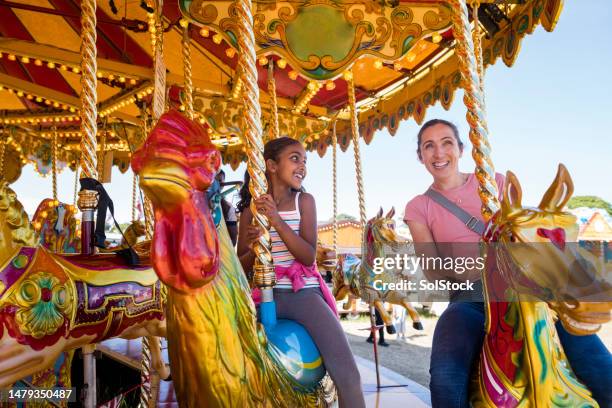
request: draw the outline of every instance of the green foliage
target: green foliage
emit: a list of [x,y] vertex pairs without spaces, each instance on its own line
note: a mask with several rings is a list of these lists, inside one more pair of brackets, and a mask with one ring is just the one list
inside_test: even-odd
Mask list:
[[[342,213],[337,216],[337,220],[340,221],[357,221],[357,218],[351,215],[343,213]],[[333,216],[329,221],[330,223],[333,222]]]
[[606,210],[609,215],[612,216],[612,204],[596,196],[575,196],[570,199],[567,204],[568,208],[572,209],[581,207],[596,208],[600,208]]

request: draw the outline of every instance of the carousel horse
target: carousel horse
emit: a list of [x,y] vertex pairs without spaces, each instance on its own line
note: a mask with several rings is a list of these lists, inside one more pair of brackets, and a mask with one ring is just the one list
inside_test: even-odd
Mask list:
[[[165,322],[163,314],[165,295],[153,269],[144,262],[144,266],[128,267],[123,259],[113,254],[86,256],[78,254],[55,254],[40,245],[39,239],[15,193],[4,182],[0,187],[0,387],[6,387],[18,380],[48,367],[54,363],[62,352],[102,341],[111,337],[137,338],[146,335],[165,336]],[[163,370],[164,366],[160,353],[152,350],[155,369]]]
[[[418,314],[409,301],[410,292],[402,290],[381,290],[374,288],[377,281],[387,284],[392,283],[399,283],[411,277],[397,269],[387,269],[379,274],[375,273],[373,265],[375,258],[387,258],[401,252],[405,253],[411,243],[406,239],[399,236],[395,230],[395,223],[392,219],[395,213],[394,207],[383,217],[382,207],[377,215],[368,221],[364,230],[362,252],[364,261],[351,254],[339,256],[333,279],[334,285],[333,292],[337,301],[342,300],[347,294],[351,294],[376,308],[379,312],[389,334],[395,333],[396,331],[391,318],[385,309],[383,303],[387,302],[401,306],[405,308],[413,321],[413,327],[417,330],[424,330]],[[350,307],[350,302],[344,304],[345,311]]]
[[[578,230],[575,216],[562,210],[574,191],[572,181],[564,166],[560,165],[556,178],[545,194],[538,208],[523,207],[521,203],[522,190],[517,179],[510,171],[506,177],[501,208],[488,223],[483,239],[489,244],[483,277],[486,303],[486,334],[477,368],[473,371],[470,394],[473,407],[598,407],[587,389],[574,375],[558,340],[553,320],[553,311],[568,332],[578,335],[593,334],[609,319],[612,306],[610,285],[598,277],[599,272],[585,251],[580,251],[576,242]],[[584,300],[597,298],[600,302]]]
[[32,219],[32,224],[38,232],[39,236],[39,244],[53,252],[60,253],[81,253],[80,230],[80,221],[75,216],[78,210],[76,207],[48,198],[42,201],[37,208]]
[[333,273],[337,265],[337,261],[336,254],[332,247],[326,245],[319,241],[316,248],[316,262],[318,271],[324,276],[328,275],[333,276]]
[[212,182],[220,164],[220,155],[211,142],[205,129],[173,110],[162,116],[141,149],[134,153],[131,165],[139,175],[140,185],[153,204],[155,216],[155,231],[150,254],[155,270],[168,289],[166,315],[168,330],[168,349],[173,381],[178,401],[181,407],[217,407],[221,406],[260,407],[301,407],[324,406],[329,395],[320,382],[306,387],[301,379],[312,375],[323,367],[321,359],[306,361],[292,343],[301,341],[298,334],[290,333],[287,349],[280,348],[257,321],[249,285],[222,221],[216,230],[207,202],[206,191]]

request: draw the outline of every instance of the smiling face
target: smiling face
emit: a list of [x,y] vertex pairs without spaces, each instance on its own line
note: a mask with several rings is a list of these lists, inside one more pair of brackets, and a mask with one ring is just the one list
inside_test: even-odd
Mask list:
[[444,124],[436,124],[424,130],[422,134],[419,146],[420,152],[420,160],[435,179],[444,179],[458,174],[458,162],[462,155],[462,149],[459,145],[452,128]]
[[301,144],[295,143],[286,147],[280,152],[275,160],[267,160],[268,171],[278,181],[283,183],[298,191],[302,186],[303,181],[307,174],[306,163],[307,159],[305,150]]

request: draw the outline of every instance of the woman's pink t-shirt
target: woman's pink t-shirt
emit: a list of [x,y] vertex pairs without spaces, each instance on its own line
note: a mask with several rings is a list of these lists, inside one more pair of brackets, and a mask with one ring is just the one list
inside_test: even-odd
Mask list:
[[[465,224],[450,212],[427,196],[421,194],[412,199],[405,207],[404,222],[413,221],[426,225],[431,232],[435,242],[441,243],[478,242],[481,236],[467,228]],[[483,221],[480,209],[482,204],[478,192],[478,181],[472,172],[465,184],[451,190],[441,191],[432,186],[431,188],[437,191],[471,215]],[[504,179],[504,175],[496,173],[496,180],[500,193],[499,197],[501,201]]]

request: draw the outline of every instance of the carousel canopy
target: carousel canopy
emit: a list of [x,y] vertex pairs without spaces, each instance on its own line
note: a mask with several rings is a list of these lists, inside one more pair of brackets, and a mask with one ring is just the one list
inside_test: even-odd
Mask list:
[[[278,109],[279,134],[300,139],[308,149],[324,155],[331,142],[331,123],[337,119],[338,142],[343,151],[351,143],[346,72],[352,75],[359,114],[359,131],[368,144],[376,130],[386,128],[394,135],[401,120],[412,118],[421,123],[428,107],[438,102],[447,109],[461,84],[449,5],[440,0],[400,1],[303,1],[293,2],[262,0],[253,2],[254,26],[264,130],[270,132],[272,109]],[[223,152],[225,162],[237,167],[246,157],[241,131],[240,76],[237,72],[238,60],[236,9],[232,1],[164,0],[161,27],[154,24],[152,4],[114,0],[97,2],[97,70],[98,150],[113,152],[111,160],[124,171],[128,168],[129,153],[142,141],[142,123],[152,103],[155,53],[152,44],[158,30],[163,30],[163,59],[166,70],[167,104],[184,110],[184,62],[191,62],[195,117],[209,126],[213,141]],[[58,138],[58,161],[74,168],[79,158],[81,90],[80,54],[80,0],[0,0],[0,127],[6,146],[5,179],[15,180],[22,165],[31,161],[42,174],[51,170],[51,140]],[[562,8],[562,0],[519,0],[515,1],[480,1],[474,10],[482,46],[483,66],[491,65],[501,58],[510,67],[518,55],[522,38],[540,25],[551,32]],[[270,94],[269,80],[275,79],[275,95]],[[182,40],[188,34],[189,50],[186,54]]]

